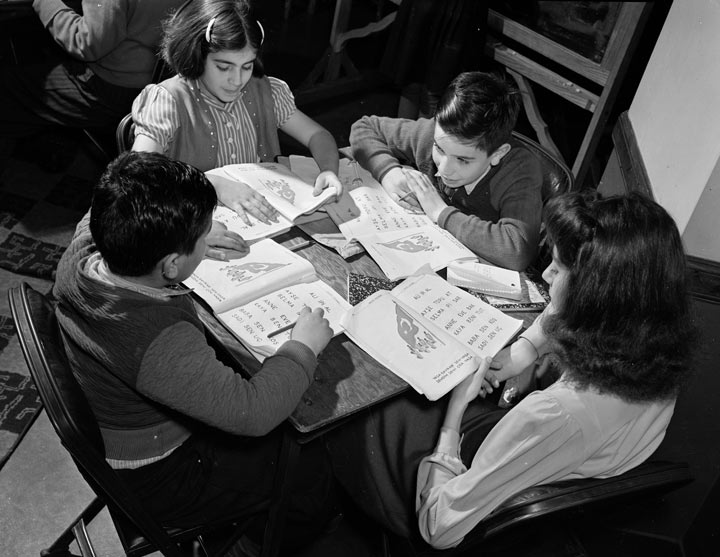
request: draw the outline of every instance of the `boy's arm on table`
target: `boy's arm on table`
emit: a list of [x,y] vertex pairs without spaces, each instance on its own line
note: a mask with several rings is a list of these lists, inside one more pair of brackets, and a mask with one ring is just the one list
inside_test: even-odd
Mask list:
[[499,220],[495,223],[462,212],[457,208],[450,206],[442,210],[437,219],[438,225],[447,230],[470,249],[481,257],[496,265],[514,270],[523,271],[534,259],[537,252],[542,212],[541,185],[542,179],[537,161],[523,157],[515,157],[512,150],[503,161],[503,166],[492,179],[493,183],[490,194],[492,205],[498,208]]
[[434,120],[410,120],[395,118],[372,116],[364,116],[353,124],[351,128],[350,141],[354,158],[378,180],[394,201],[409,209],[417,209],[421,208],[413,202],[403,204],[402,198],[411,191],[402,171],[403,164],[416,168],[421,160],[431,161],[434,129]]
[[152,399],[206,424],[236,435],[259,436],[266,434],[288,417],[295,408],[312,380],[317,361],[314,352],[303,343],[291,340],[283,344],[274,356],[266,359],[260,371],[248,380],[217,360],[215,353],[208,344],[202,330],[190,322],[182,321],[163,331],[147,349],[137,380],[137,387],[140,392]]

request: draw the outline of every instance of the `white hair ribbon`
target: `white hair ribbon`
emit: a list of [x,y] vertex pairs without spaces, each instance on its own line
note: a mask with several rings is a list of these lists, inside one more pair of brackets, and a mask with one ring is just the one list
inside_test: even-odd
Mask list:
[[206,42],[210,43],[211,41],[211,36],[212,28],[216,20],[216,18],[212,18],[208,23],[206,30],[205,35]]
[[261,33],[261,42],[260,44],[262,45],[264,41],[265,35],[264,29],[262,25],[261,25],[259,21],[257,21],[257,24],[260,29]]

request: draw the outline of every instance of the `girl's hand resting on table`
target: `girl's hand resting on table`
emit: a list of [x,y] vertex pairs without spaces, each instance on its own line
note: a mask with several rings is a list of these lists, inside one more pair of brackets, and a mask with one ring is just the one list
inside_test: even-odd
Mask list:
[[266,224],[278,221],[278,214],[275,208],[270,205],[264,197],[246,184],[217,175],[211,174],[208,177],[215,188],[219,200],[225,205],[233,210],[238,214],[245,224],[252,225],[247,215],[252,215],[253,217]]
[[291,332],[290,338],[301,342],[310,348],[316,356],[326,347],[333,335],[333,330],[330,328],[328,320],[324,317],[324,311],[321,307],[311,310],[308,306],[301,310],[296,323]]
[[381,185],[391,198],[394,201],[404,209],[414,213],[423,213],[422,209],[416,197],[413,195],[402,167],[396,167],[388,171],[382,179]]
[[239,234],[228,230],[224,224],[218,221],[213,220],[210,232],[206,238],[207,248],[205,254],[207,257],[220,260],[225,260],[243,257],[249,253],[249,246]]
[[314,196],[318,196],[326,189],[331,187],[335,189],[336,200],[341,198],[343,191],[342,183],[336,174],[329,170],[327,170],[320,173],[316,178],[313,193]]

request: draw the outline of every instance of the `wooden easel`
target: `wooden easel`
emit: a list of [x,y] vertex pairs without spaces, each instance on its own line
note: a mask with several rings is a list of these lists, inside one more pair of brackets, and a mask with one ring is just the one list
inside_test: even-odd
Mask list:
[[[593,114],[577,154],[571,165],[577,187],[581,187],[589,172],[591,163],[624,77],[632,55],[636,47],[651,8],[651,2],[623,2],[601,60],[596,62],[493,10],[489,11],[488,23],[489,39],[486,44],[486,54],[504,66],[517,83],[523,96],[523,103],[529,120],[535,131],[541,144],[562,159],[560,152],[550,136],[547,126],[542,117],[532,90],[531,82],[540,85],[579,107]],[[600,94],[575,83],[574,73],[599,86]],[[544,65],[542,56],[572,73],[564,75]],[[525,48],[522,53],[510,46],[511,42]]]

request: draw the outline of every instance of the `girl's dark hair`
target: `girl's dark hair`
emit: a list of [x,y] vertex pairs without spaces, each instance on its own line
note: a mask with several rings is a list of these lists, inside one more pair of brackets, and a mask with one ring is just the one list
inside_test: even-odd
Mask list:
[[505,79],[493,74],[480,72],[466,72],[458,75],[450,84],[441,97],[437,106],[435,117],[436,121],[445,132],[463,141],[474,144],[479,149],[490,155],[503,144],[509,141],[517,120],[521,104],[521,98],[517,87]]
[[578,388],[591,388],[618,396],[629,401],[655,401],[675,397],[691,373],[691,357],[697,335],[692,319],[686,280],[685,254],[678,230],[671,216],[658,203],[638,194],[601,199],[595,194],[572,193],[555,197],[546,204],[544,218],[549,240],[556,250],[559,261],[569,269],[562,298],[556,313],[546,319],[544,327],[560,367]]
[[207,231],[217,199],[214,188],[202,172],[188,164],[172,160],[158,153],[127,151],[110,163],[94,189],[91,208],[90,229],[98,249],[112,272],[123,276],[140,276],[148,274],[161,259],[171,253],[189,254],[198,240]]
[[[263,32],[257,21],[252,15],[249,3],[245,0],[189,0],[163,23],[164,32],[161,44],[161,50],[163,58],[172,71],[189,79],[197,79],[202,75],[208,54],[224,50],[237,51],[249,46],[257,53],[253,71],[253,75],[260,77],[264,75],[260,57],[263,38]],[[206,38],[209,22],[215,19],[210,29],[210,42]]]

